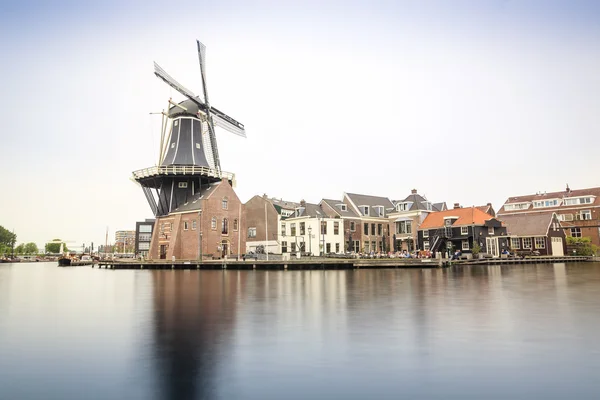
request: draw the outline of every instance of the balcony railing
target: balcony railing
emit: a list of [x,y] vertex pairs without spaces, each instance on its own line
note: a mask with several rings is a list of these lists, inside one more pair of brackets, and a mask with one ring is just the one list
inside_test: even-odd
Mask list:
[[133,172],[133,176],[135,180],[161,175],[201,175],[218,178],[226,178],[234,183],[235,179],[235,174],[223,171],[219,171],[215,169],[201,166],[187,166],[171,165],[169,166],[156,166],[139,170]]

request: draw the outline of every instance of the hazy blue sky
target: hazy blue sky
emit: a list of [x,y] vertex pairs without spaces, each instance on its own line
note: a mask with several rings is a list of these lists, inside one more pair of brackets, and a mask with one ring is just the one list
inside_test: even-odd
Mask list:
[[129,179],[132,171],[156,164],[161,117],[148,115],[164,108],[170,95],[179,101],[180,96],[152,74],[154,60],[190,89],[201,92],[195,42],[196,37],[207,46],[207,78],[211,103],[246,125],[248,139],[217,131],[222,168],[237,174],[237,192],[243,202],[256,194],[316,202],[323,198],[340,198],[344,191],[403,198],[414,188],[431,200],[470,205],[492,202],[497,209],[508,196],[563,189],[567,182],[573,188],[599,186],[600,148],[600,1],[223,1],[55,2],[24,2],[0,5],[2,143],[0,150],[1,186],[0,224],[17,232],[19,241],[43,242],[56,237],[81,243],[103,243],[107,225],[113,242],[115,229],[133,229],[136,221],[152,216],[141,189]]

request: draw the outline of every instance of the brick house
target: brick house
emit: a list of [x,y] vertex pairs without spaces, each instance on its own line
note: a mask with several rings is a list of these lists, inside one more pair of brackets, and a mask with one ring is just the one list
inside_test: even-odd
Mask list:
[[463,252],[471,253],[475,242],[479,245],[482,253],[487,253],[493,256],[498,257],[502,248],[507,246],[508,241],[505,226],[499,220],[475,207],[463,208],[456,204],[453,209],[437,212],[431,212],[425,219],[418,230],[418,239],[419,249],[435,252],[452,251],[459,249]]
[[[342,202],[356,214],[360,225],[355,227],[361,233],[352,237],[360,237],[360,251],[365,253],[374,252],[386,252],[390,250],[390,226],[388,216],[390,212],[394,210],[394,205],[388,198],[375,196],[349,193],[344,193]],[[349,225],[353,222],[351,219]]]
[[246,251],[251,251],[256,252],[258,248],[268,249],[268,253],[278,254],[282,254],[282,243],[284,240],[281,234],[281,223],[293,215],[300,206],[300,203],[282,200],[284,199],[269,198],[266,194],[262,196],[257,195],[253,197],[245,203],[246,221],[247,226],[246,239]]
[[392,228],[392,235],[390,238],[390,248],[395,251],[400,251],[404,250],[411,251],[415,250],[417,242],[417,232],[420,225],[431,212],[443,211],[447,209],[446,203],[433,203],[427,200],[425,197],[418,194],[416,189],[412,189],[411,194],[402,200],[394,201],[394,209],[388,214],[389,218],[389,223]]
[[235,257],[244,253],[246,245],[244,207],[227,179],[199,188],[195,195],[165,216],[157,217],[148,254],[150,259],[158,259],[197,260],[203,258],[210,258],[217,259],[227,257]]
[[502,220],[506,227],[508,239],[507,244],[511,252],[536,252],[540,255],[544,255],[563,256],[566,252],[566,246],[565,233],[556,213],[538,213],[534,214],[521,214],[503,215]]
[[556,213],[567,236],[578,237],[589,237],[593,245],[600,246],[600,187],[572,190],[567,186],[564,191],[548,193],[538,193],[531,195],[509,197],[499,210],[497,214],[500,219],[507,215],[526,214],[549,214]]

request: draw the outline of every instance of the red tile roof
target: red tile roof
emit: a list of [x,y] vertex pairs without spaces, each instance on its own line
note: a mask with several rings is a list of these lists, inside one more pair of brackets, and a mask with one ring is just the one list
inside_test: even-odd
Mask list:
[[467,208],[460,208],[437,212],[433,212],[428,215],[418,229],[426,229],[439,228],[444,226],[444,217],[458,217],[453,226],[470,225],[484,225],[486,221],[495,218],[492,216],[482,211],[477,207],[471,207]]

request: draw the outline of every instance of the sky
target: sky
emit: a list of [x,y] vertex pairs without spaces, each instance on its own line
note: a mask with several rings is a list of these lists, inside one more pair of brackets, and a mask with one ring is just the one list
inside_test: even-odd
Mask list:
[[114,231],[135,229],[135,222],[153,217],[140,187],[130,179],[133,171],[157,164],[161,116],[149,114],[166,108],[168,98],[184,99],[153,74],[153,60],[193,92],[202,92],[195,39],[206,44],[207,85],[211,104],[246,125],[247,139],[216,130],[222,169],[236,174],[236,192],[243,202],[258,194],[295,201],[319,202],[323,198],[341,198],[344,192],[368,194],[402,200],[413,188],[432,201],[467,206],[491,203],[497,210],[509,196],[564,190],[566,183],[573,189],[600,186],[600,112],[600,2],[588,1],[193,1],[108,1],[98,2],[60,1],[24,1],[0,5],[0,111],[2,123],[0,147],[0,225],[18,234],[17,242],[43,242],[56,238],[72,241],[71,248],[94,243],[114,242]]

